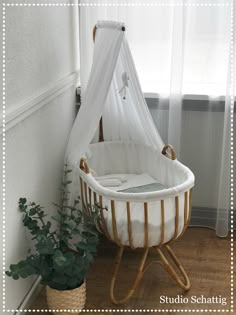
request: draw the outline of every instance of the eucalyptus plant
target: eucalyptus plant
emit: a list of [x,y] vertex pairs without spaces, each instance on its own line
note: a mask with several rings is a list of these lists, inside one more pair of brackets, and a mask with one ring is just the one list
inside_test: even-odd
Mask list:
[[[42,206],[33,202],[28,202],[26,198],[19,198],[19,208],[23,215],[23,224],[30,233],[34,242],[34,248],[33,253],[29,249],[27,257],[16,264],[11,264],[9,270],[6,274],[16,280],[20,278],[25,278],[32,275],[39,275],[42,279],[42,283],[58,290],[67,290],[77,288],[84,282],[89,268],[96,254],[99,240],[99,233],[96,226],[99,222],[99,214],[100,210],[98,205],[93,206],[89,205],[89,212],[82,211],[79,206],[79,199],[75,200],[73,206],[67,205],[68,193],[67,188],[70,181],[64,181],[62,191],[62,201],[60,205],[54,204],[57,208],[56,215],[50,217],[57,223],[57,227],[53,229],[52,221],[46,219],[46,214]],[[69,169],[65,174],[70,173]]]

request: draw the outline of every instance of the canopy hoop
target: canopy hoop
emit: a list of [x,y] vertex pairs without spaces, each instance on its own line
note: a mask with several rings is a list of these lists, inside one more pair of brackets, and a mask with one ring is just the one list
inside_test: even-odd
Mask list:
[[[95,40],[97,27],[96,24],[95,24],[93,28],[93,43]],[[122,26],[121,30],[124,31],[125,31],[125,26]]]

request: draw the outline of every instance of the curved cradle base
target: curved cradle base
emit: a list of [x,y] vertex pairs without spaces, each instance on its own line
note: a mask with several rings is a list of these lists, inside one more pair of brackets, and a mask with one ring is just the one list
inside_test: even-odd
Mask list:
[[169,262],[167,257],[159,247],[154,247],[159,255],[160,260],[155,260],[145,265],[148,254],[150,248],[145,248],[140,263],[135,279],[132,284],[132,285],[127,294],[124,298],[117,299],[114,294],[114,290],[118,273],[122,259],[123,254],[124,250],[124,246],[121,246],[118,251],[117,257],[115,263],[115,267],[111,283],[110,291],[110,295],[111,301],[115,304],[123,304],[127,302],[131,298],[135,292],[144,274],[150,265],[157,263],[161,265],[170,275],[181,288],[186,291],[190,289],[190,281],[188,276],[176,256],[172,250],[169,245],[163,245],[162,248],[165,248],[168,254],[168,256],[172,261],[182,276],[185,281],[182,281],[173,267]]

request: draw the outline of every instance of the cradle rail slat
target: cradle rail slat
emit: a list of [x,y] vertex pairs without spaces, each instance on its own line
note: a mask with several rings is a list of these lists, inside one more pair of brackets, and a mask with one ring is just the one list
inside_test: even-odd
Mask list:
[[96,192],[93,192],[93,197],[95,205],[97,202],[97,196]]
[[83,183],[82,178],[80,176],[80,181],[81,195],[82,206],[84,210],[86,207],[84,202],[84,198]]
[[179,222],[179,198],[177,195],[175,198],[175,230],[173,238],[173,240],[176,240],[178,236]]
[[89,197],[89,202],[88,209],[91,216],[92,214],[92,206],[93,208],[92,199],[92,194],[91,189],[92,188],[88,187]]
[[184,195],[184,228],[187,223],[188,217],[188,192],[185,192]]
[[182,236],[187,228],[189,223],[190,217],[189,199],[188,197],[189,193],[187,190],[184,194],[184,222],[182,230],[179,236],[178,237],[178,238],[182,237]]
[[112,220],[112,224],[113,232],[114,240],[118,246],[122,246],[122,245],[119,240],[117,230],[116,218],[115,211],[115,201],[113,200],[111,200],[111,204]]
[[89,209],[88,201],[87,188],[87,184],[88,183],[84,182],[84,189],[85,201],[85,205],[86,211],[89,215],[89,210],[88,207]]
[[[98,227],[100,232],[105,234],[104,231],[104,229],[101,221],[99,220],[97,221]],[[97,205],[97,195],[95,191],[93,191],[93,206]]]
[[159,246],[163,244],[165,235],[165,209],[164,200],[161,200],[161,236]]
[[188,223],[189,223],[191,217],[192,203],[192,189],[193,191],[192,187],[189,192],[189,210]]
[[110,234],[109,234],[106,223],[103,212],[104,208],[103,210],[103,199],[101,195],[100,194],[99,199],[100,213],[101,217],[102,227],[103,232],[108,239],[111,240]]
[[132,228],[131,218],[130,209],[130,202],[126,202],[127,216],[127,226],[128,230],[129,244],[132,249],[134,249],[133,243]]
[[149,231],[148,228],[148,204],[146,201],[144,204],[144,247],[147,248],[148,248]]
[[182,236],[184,233],[188,225],[188,214],[189,210],[188,205],[188,191],[184,193],[184,222],[181,233],[180,234],[178,237],[178,238],[182,237]]
[[188,216],[186,224],[186,226],[185,231],[188,226],[190,222],[191,217],[192,203],[192,187],[189,191],[188,206]]

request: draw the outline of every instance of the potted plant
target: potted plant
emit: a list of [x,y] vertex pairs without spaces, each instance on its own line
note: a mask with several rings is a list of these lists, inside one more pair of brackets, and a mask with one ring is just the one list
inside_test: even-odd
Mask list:
[[[11,264],[9,270],[6,274],[16,280],[20,278],[25,278],[32,275],[36,275],[41,276],[42,284],[46,284],[46,290],[48,306],[52,310],[73,310],[78,312],[84,308],[86,297],[86,275],[97,251],[97,247],[99,240],[99,233],[96,227],[99,219],[99,206],[90,207],[90,216],[79,209],[79,200],[76,199],[73,206],[66,206],[67,193],[66,187],[69,182],[63,183],[62,200],[62,205],[55,205],[57,208],[57,214],[51,218],[59,225],[54,229],[51,221],[45,219],[46,215],[42,207],[34,202],[29,203],[25,198],[19,198],[19,208],[23,213],[23,223],[33,237],[34,242],[34,251],[29,250],[27,257],[16,264]],[[73,240],[76,236],[77,241]]]

